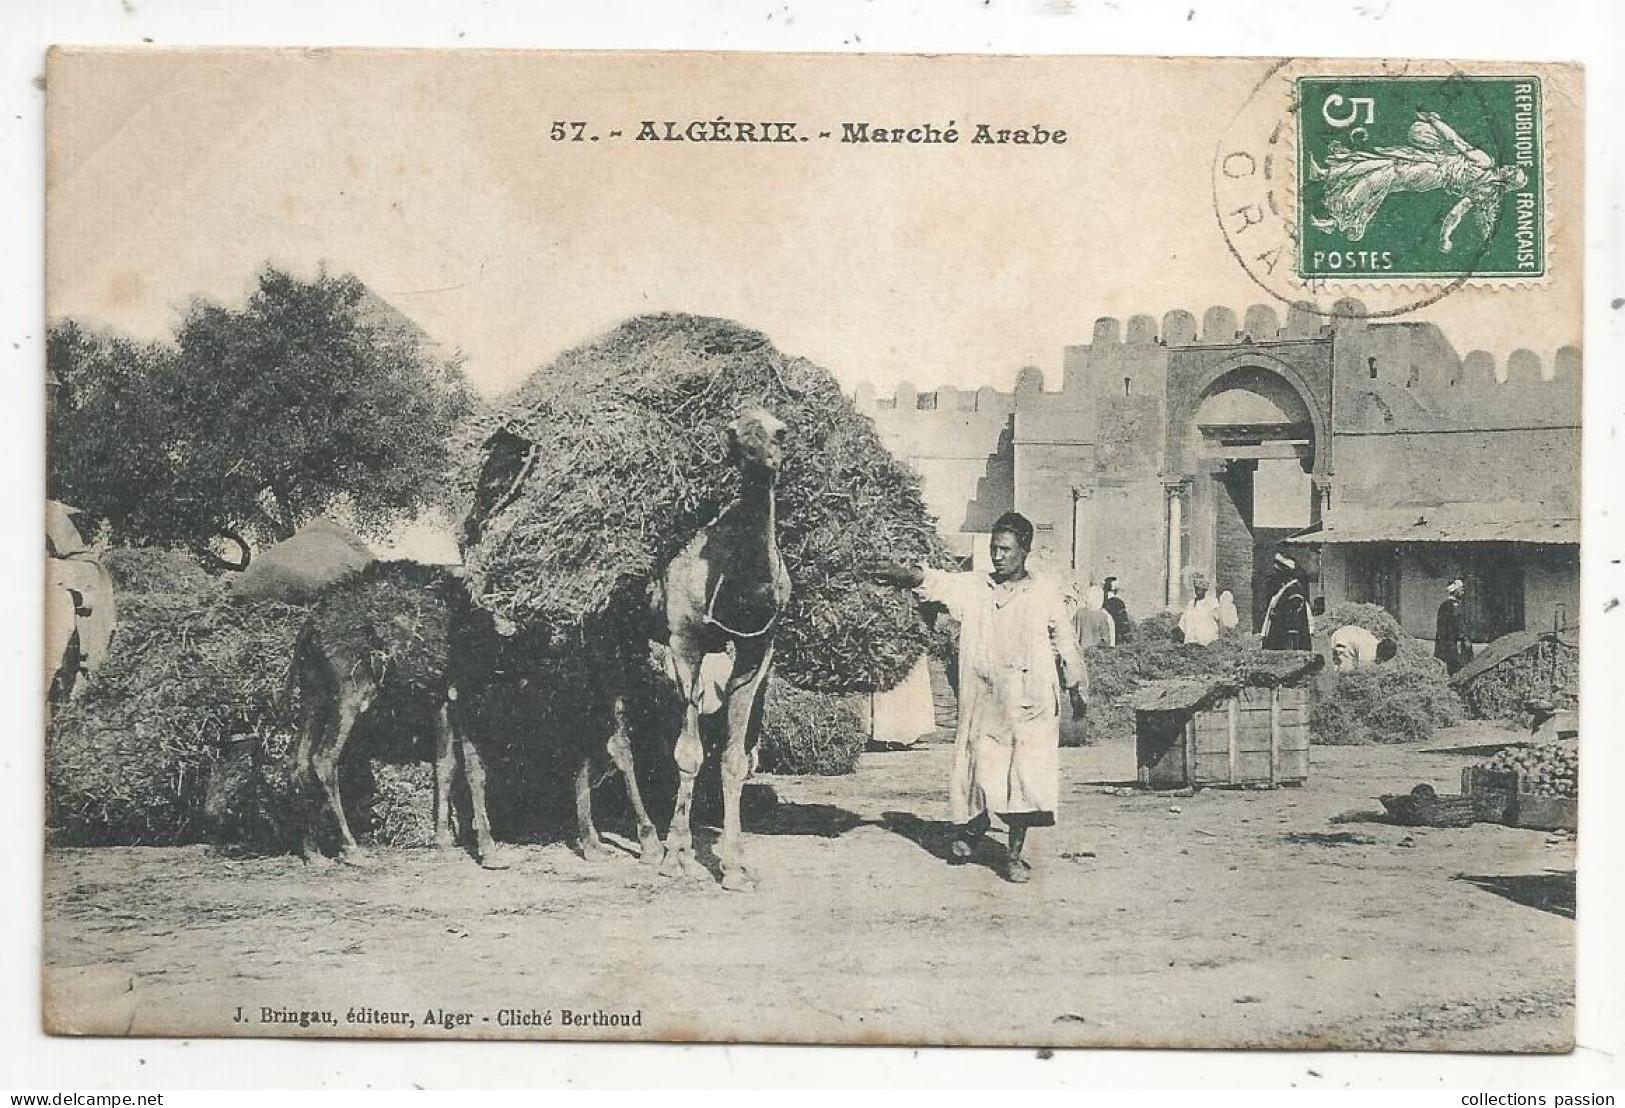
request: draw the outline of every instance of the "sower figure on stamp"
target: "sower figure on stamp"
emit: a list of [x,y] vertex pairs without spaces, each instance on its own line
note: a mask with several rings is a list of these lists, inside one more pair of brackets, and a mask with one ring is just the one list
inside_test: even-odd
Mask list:
[[976,840],[988,830],[995,814],[1009,827],[1009,847],[1003,875],[1017,884],[1029,880],[1032,867],[1023,854],[1029,828],[1054,824],[1059,790],[1059,712],[1064,688],[1075,719],[1086,711],[1087,675],[1063,599],[1057,587],[1026,572],[1034,526],[1022,516],[1010,511],[995,521],[990,542],[992,574],[949,572],[890,564],[868,566],[868,575],[883,583],[914,588],[927,600],[942,604],[959,623],[959,714],[949,797],[950,819],[958,827],[950,852],[955,863],[970,860]]

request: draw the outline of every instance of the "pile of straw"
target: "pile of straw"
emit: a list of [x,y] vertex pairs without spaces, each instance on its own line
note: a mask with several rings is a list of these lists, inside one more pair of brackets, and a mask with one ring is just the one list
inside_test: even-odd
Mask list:
[[1436,729],[1458,722],[1461,717],[1461,702],[1451,688],[1444,668],[1432,655],[1431,644],[1407,634],[1387,611],[1373,604],[1338,604],[1317,620],[1317,633],[1329,634],[1342,626],[1359,625],[1381,638],[1393,638],[1399,646],[1394,659],[1349,672],[1328,674],[1312,711],[1310,724],[1312,740],[1325,745],[1360,745],[1372,743],[1418,743],[1431,739]]
[[260,749],[269,765],[285,763],[295,723],[294,705],[283,695],[293,643],[307,616],[305,608],[275,603],[228,603],[217,586],[200,594],[120,594],[120,623],[106,663],[82,696],[61,708],[49,723],[46,752],[48,826],[68,841],[141,844],[185,841],[205,835],[204,796],[207,779],[229,748],[245,741]]
[[788,425],[789,435],[777,492],[778,540],[795,592],[779,627],[775,671],[805,690],[850,693],[890,688],[902,679],[926,645],[927,633],[908,595],[860,581],[855,571],[867,561],[889,559],[943,564],[943,550],[920,494],[917,476],[885,450],[869,420],[859,415],[829,373],[808,361],[780,354],[763,335],[727,321],[670,314],[636,318],[535,372],[510,402],[492,439],[465,533],[465,557],[479,602],[519,624],[631,637],[646,629],[646,589],[665,563],[737,496],[738,472],[727,459],[726,426],[746,408],[765,407]]
[[758,766],[761,772],[770,774],[835,776],[853,773],[868,738],[868,715],[864,697],[806,692],[783,681],[771,681],[764,702]]

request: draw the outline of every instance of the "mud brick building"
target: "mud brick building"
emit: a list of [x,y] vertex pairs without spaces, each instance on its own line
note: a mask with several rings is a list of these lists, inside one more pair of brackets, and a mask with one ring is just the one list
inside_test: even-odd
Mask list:
[[1478,639],[1578,620],[1581,362],[1577,348],[1561,348],[1549,367],[1528,350],[1513,351],[1502,368],[1483,350],[1461,355],[1436,324],[1368,319],[1360,302],[1345,298],[1325,314],[1302,302],[1280,314],[1269,306],[1189,312],[1096,321],[1089,343],[1066,348],[1060,389],[1050,390],[1040,370],[1023,369],[1013,391],[898,388],[891,398],[860,389],[855,398],[893,450],[917,466],[943,533],[963,556],[985,559],[983,536],[999,513],[1014,508],[1033,519],[1044,560],[1083,583],[1117,576],[1136,615],[1184,604],[1196,571],[1230,590],[1257,627],[1267,600],[1262,582],[1274,551],[1285,543],[1307,561],[1328,604],[1351,599],[1384,605],[1414,634],[1431,638],[1436,607],[1448,580],[1461,575],[1469,585],[1468,617]]

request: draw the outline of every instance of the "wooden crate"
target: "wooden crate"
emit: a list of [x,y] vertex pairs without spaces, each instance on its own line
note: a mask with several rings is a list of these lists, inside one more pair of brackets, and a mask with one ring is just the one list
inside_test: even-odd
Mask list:
[[1577,831],[1578,827],[1577,798],[1555,797],[1527,792],[1523,789],[1521,775],[1516,771],[1496,771],[1470,765],[1462,770],[1462,793],[1472,798],[1477,816],[1485,821],[1532,829]]
[[1178,788],[1187,786],[1300,784],[1308,778],[1311,693],[1307,687],[1244,687],[1232,695],[1199,703],[1195,708],[1139,709],[1136,715],[1137,757],[1140,783],[1155,788]]

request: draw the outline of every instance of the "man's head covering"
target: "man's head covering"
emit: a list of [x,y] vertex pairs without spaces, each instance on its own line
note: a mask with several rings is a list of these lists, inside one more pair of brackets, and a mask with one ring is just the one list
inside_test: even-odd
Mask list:
[[1287,570],[1297,570],[1297,563],[1295,560],[1283,553],[1277,552],[1274,556],[1274,563],[1277,568]]
[[1084,602],[1086,607],[1091,610],[1101,609],[1104,599],[1104,588],[1100,585],[1089,585],[1084,594]]
[[1104,579],[1103,586],[1103,592],[1106,597],[1116,595],[1118,591],[1117,586],[1118,577],[1114,576],[1109,576]]
[[1465,593],[1465,584],[1462,579],[1456,578],[1449,583],[1446,590],[1448,596],[1455,597],[1459,597]]

